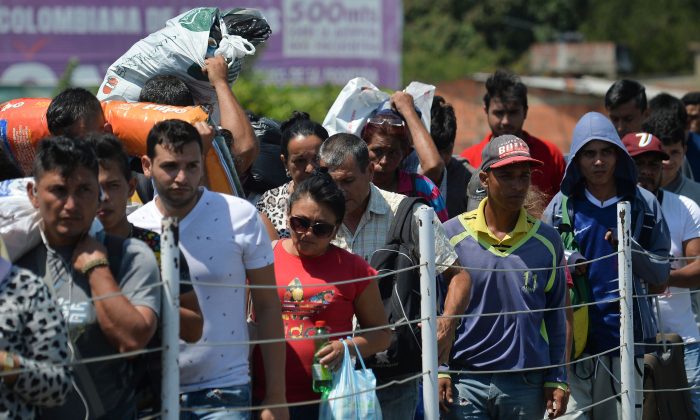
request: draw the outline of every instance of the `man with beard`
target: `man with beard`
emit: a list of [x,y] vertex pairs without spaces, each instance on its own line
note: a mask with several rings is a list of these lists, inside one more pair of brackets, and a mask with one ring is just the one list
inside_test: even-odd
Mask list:
[[[629,133],[622,140],[630,155],[634,160],[639,173],[638,184],[654,194],[659,202],[671,236],[671,255],[675,257],[700,257],[700,207],[690,198],[661,189],[663,166],[662,162],[669,158],[660,139],[649,133]],[[658,297],[661,322],[659,326],[663,325],[664,333],[677,333],[684,339],[684,359],[688,384],[692,388],[690,392],[696,417],[700,418],[700,333],[695,323],[688,289],[700,287],[700,259],[686,260],[672,260],[668,286],[658,292],[664,293]]]
[[[129,216],[128,220],[138,227],[160,232],[162,217],[174,217],[179,219],[180,248],[190,266],[190,274],[204,320],[202,338],[198,343],[182,345],[179,359],[182,407],[185,418],[249,418],[250,412],[223,412],[227,408],[251,406],[248,346],[212,346],[207,344],[247,340],[245,278],[253,285],[275,285],[271,244],[256,210],[250,203],[237,197],[211,192],[200,186],[203,173],[202,144],[200,135],[195,127],[181,120],[166,120],[155,125],[149,133],[147,140],[147,155],[142,157],[143,173],[153,179],[157,197]],[[257,288],[251,290],[260,339],[283,339],[279,342],[260,346],[266,373],[266,393],[262,405],[285,403],[285,383],[276,376],[285,370],[285,348],[279,298],[274,288]],[[263,418],[287,418],[287,409],[263,410]]]

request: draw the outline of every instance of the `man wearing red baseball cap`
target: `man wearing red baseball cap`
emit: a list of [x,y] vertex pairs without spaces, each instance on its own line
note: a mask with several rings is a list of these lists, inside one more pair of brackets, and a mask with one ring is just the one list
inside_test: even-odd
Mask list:
[[[660,188],[663,169],[662,161],[670,158],[664,150],[661,140],[649,133],[629,133],[623,137],[622,141],[635,163],[639,173],[638,180],[639,185],[656,195],[671,236],[671,255],[675,257],[700,257],[700,207],[691,199]],[[677,333],[684,339],[685,369],[696,418],[700,418],[700,332],[697,327],[691,305],[691,296],[687,289],[700,287],[700,259],[686,260],[675,260],[671,261],[671,270],[665,290],[657,290],[661,294],[658,298],[660,311],[657,315],[660,319],[659,326],[666,333]]]
[[[518,413],[521,418],[541,418],[546,409],[551,419],[566,412],[568,384],[564,364],[566,346],[565,297],[567,286],[564,271],[555,267],[564,259],[564,248],[558,232],[529,214],[523,206],[531,184],[532,168],[543,166],[542,161],[532,158],[527,142],[513,135],[502,135],[493,139],[484,147],[478,176],[487,194],[475,210],[461,214],[445,223],[444,227],[463,265],[471,268],[472,296],[465,313],[469,315],[458,329],[449,364],[441,366],[442,371],[457,370],[461,373],[439,375],[439,397],[445,418],[501,418],[502,413]],[[502,316],[492,315],[519,311],[527,307],[532,313]],[[514,372],[486,375],[478,373],[493,370]],[[541,327],[546,328],[548,340],[541,340]]]

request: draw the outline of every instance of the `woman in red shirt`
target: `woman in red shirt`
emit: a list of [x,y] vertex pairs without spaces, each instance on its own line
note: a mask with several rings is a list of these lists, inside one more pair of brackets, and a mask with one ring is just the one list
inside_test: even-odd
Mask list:
[[[340,367],[344,353],[343,345],[337,340],[351,335],[353,314],[357,318],[360,329],[386,325],[387,321],[376,279],[340,284],[335,283],[347,280],[374,276],[377,272],[360,257],[331,244],[345,214],[345,197],[327,173],[318,172],[297,186],[289,198],[288,211],[288,224],[291,238],[279,240],[274,246],[276,284],[287,287],[278,289],[282,307],[282,316],[287,340],[285,381],[287,401],[291,403],[319,399],[320,395],[312,390],[311,368],[315,351],[315,341],[311,338],[315,333],[315,321],[324,321],[329,333],[348,332],[335,338],[318,351],[320,363],[334,370]],[[385,350],[389,346],[391,334],[388,328],[355,335],[352,339],[363,357]],[[318,417],[318,404],[290,407],[290,418],[308,419]],[[259,357],[254,365],[255,389],[264,389],[264,368]],[[355,346],[349,345],[350,352],[355,356]]]

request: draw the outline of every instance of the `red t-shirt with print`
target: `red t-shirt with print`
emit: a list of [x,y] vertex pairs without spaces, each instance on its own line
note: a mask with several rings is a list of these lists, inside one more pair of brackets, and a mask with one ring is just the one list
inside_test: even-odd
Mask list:
[[[286,341],[286,371],[284,375],[286,383],[286,395],[288,403],[319,399],[320,395],[312,391],[311,368],[315,351],[315,340],[301,338],[315,335],[314,323],[319,320],[325,321],[329,333],[346,332],[350,335],[354,310],[354,301],[366,288],[370,280],[338,285],[332,284],[341,281],[372,276],[376,274],[375,270],[360,257],[330,244],[326,254],[316,257],[298,257],[287,253],[279,240],[274,249],[274,265],[277,284],[286,287],[277,289],[282,305],[282,315]],[[254,353],[253,379],[255,399],[259,400],[264,397],[265,374],[261,354],[258,347]],[[316,287],[298,287],[307,284],[324,284]]]

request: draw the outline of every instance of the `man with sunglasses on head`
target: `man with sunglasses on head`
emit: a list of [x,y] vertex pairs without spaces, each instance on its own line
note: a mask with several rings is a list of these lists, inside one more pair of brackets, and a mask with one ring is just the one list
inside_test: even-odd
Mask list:
[[464,150],[459,156],[466,158],[471,166],[478,167],[481,163],[482,151],[493,138],[507,134],[515,135],[527,143],[533,158],[541,161],[545,164],[540,168],[536,168],[532,173],[532,186],[548,196],[548,200],[557,193],[564,174],[565,162],[562,153],[558,148],[548,141],[535,137],[523,129],[528,110],[527,95],[527,88],[516,75],[503,70],[498,70],[487,79],[485,86],[487,91],[483,98],[484,106],[488,124],[491,130],[481,142]]
[[[174,217],[179,219],[180,248],[189,265],[190,275],[204,321],[202,336],[198,343],[182,344],[179,358],[181,393],[180,400],[184,418],[207,418],[250,419],[250,411],[216,412],[217,408],[248,407],[251,403],[248,346],[210,346],[206,344],[248,340],[246,317],[246,278],[252,286],[275,285],[271,243],[256,210],[249,202],[237,197],[211,192],[200,186],[203,173],[202,145],[201,136],[195,127],[181,120],[167,120],[154,125],[147,138],[147,155],[142,157],[144,174],[152,178],[158,196],[129,216],[129,221],[137,227],[160,232],[162,217]],[[275,288],[257,288],[251,290],[260,339],[283,339],[280,305]],[[285,404],[285,385],[277,375],[285,370],[284,342],[260,345],[266,373],[264,404]],[[262,411],[262,418],[288,418],[287,409],[277,409]]]
[[[367,143],[353,134],[340,133],[332,136],[323,143],[319,152],[321,167],[326,168],[333,179],[345,195],[346,212],[333,244],[356,254],[369,261],[377,250],[385,247],[389,231],[400,204],[406,196],[378,189],[372,182],[375,166],[371,163]],[[470,278],[468,273],[459,267],[460,263],[440,221],[434,216],[436,272],[442,275],[443,286],[447,292],[445,297],[443,315],[462,315],[468,302],[470,291]],[[418,378],[377,390],[384,420],[413,418],[418,399]],[[439,318],[438,323],[438,360],[445,363],[448,359],[458,322],[456,318]],[[416,366],[399,366],[406,369],[399,376],[385,377],[376,371],[378,385],[413,376]],[[418,204],[413,208],[412,238],[418,238],[417,220],[415,214]],[[382,354],[377,354],[377,360],[382,360]]]

